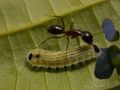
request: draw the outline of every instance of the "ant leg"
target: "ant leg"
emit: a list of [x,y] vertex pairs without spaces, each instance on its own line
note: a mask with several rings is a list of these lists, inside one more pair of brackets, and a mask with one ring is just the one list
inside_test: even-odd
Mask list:
[[41,42],[38,46],[39,47],[43,44],[48,40],[52,38],[53,37],[48,37],[47,39]]
[[[69,30],[71,30],[73,26],[73,21],[70,26]],[[78,37],[77,36],[77,42],[79,46],[80,44],[80,42]]]
[[73,22],[71,22],[69,30],[71,30],[73,26]]
[[69,42],[69,37],[67,35],[67,40],[66,51],[66,60],[67,58],[67,54]]
[[77,38],[77,42],[80,47],[80,41],[78,36]]
[[39,47],[47,41],[52,38],[59,38],[63,36],[51,36],[49,37],[45,40],[41,42],[38,46]]

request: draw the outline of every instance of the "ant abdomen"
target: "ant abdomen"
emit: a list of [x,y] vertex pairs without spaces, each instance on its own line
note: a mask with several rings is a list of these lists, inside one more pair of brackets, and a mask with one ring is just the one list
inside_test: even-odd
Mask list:
[[56,34],[55,35],[64,33],[64,27],[63,27],[59,25],[51,25],[53,26],[49,27],[48,32],[52,34]]

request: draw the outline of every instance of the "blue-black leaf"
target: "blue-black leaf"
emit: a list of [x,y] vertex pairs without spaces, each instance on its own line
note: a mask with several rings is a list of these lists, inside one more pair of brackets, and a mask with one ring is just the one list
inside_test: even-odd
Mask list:
[[113,45],[109,47],[109,57],[110,57],[112,62],[111,62],[113,66],[117,69],[118,74],[120,74],[120,49],[115,45]]
[[102,79],[106,79],[110,77],[112,75],[114,68],[111,63],[111,60],[109,56],[109,49],[107,48],[102,48],[101,50],[101,54],[97,57],[96,62],[94,74],[95,74],[96,78]]
[[103,22],[102,26],[103,32],[104,34],[106,39],[111,42],[113,41],[117,41],[119,38],[119,32],[117,31],[116,30],[114,25],[112,21],[113,20],[107,19],[106,18]]

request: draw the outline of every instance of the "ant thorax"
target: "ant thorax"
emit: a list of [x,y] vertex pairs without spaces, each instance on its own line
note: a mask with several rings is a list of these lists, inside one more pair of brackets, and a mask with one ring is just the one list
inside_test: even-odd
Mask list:
[[66,35],[72,38],[75,38],[82,35],[82,31],[73,29],[64,33],[66,34]]

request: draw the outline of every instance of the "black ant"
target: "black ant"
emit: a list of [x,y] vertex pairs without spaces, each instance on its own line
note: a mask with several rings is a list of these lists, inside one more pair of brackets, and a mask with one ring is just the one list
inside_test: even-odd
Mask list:
[[67,52],[69,41],[69,36],[71,39],[76,38],[79,36],[81,36],[83,41],[90,45],[94,45],[93,46],[95,50],[95,52],[99,52],[99,48],[95,45],[93,43],[93,37],[91,33],[87,31],[82,31],[79,29],[73,29],[72,27],[73,23],[71,23],[71,25],[69,29],[69,31],[65,31],[65,26],[63,18],[59,16],[52,16],[55,17],[60,18],[62,22],[62,25],[56,25],[58,24],[54,25],[53,25],[48,28],[48,32],[54,35],[57,35],[55,36],[49,37],[40,44],[39,46],[48,40],[48,39],[53,38],[59,38],[62,36],[56,36],[62,34],[63,34],[67,36],[67,43],[66,52]]

